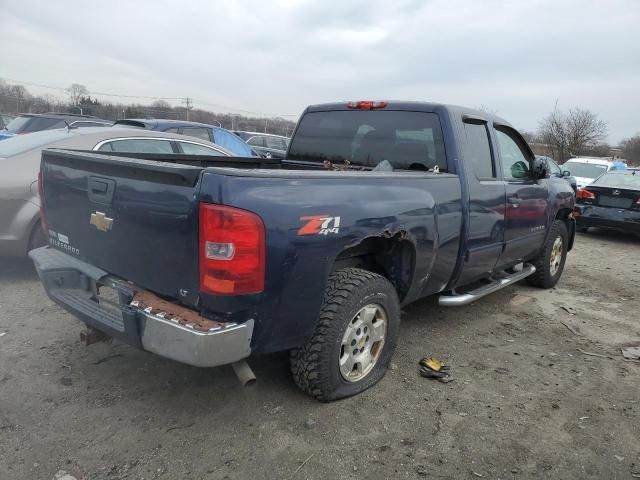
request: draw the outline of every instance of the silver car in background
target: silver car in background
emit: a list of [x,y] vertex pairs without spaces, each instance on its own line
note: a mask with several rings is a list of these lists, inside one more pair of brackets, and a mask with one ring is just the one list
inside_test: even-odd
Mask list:
[[41,151],[46,148],[57,148],[119,152],[204,155],[217,156],[232,156],[231,152],[218,145],[205,141],[176,134],[143,130],[135,128],[88,127],[80,129],[64,129],[46,130],[19,136],[0,142],[0,256],[23,257],[30,250],[46,243],[46,237],[40,225],[39,202],[37,181],[40,164]]

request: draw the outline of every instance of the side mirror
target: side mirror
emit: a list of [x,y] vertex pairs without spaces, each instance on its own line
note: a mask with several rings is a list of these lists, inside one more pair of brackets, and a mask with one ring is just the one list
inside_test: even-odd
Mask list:
[[565,171],[562,171],[562,175],[563,177],[567,177],[571,176],[571,172],[567,170],[563,170]]
[[533,175],[535,179],[539,179],[544,178],[547,176],[547,169],[546,162],[543,160],[539,158],[535,158],[533,162]]

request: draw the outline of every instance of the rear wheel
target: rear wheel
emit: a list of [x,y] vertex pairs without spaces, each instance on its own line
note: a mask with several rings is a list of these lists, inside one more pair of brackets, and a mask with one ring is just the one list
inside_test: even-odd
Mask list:
[[292,351],[290,355],[293,378],[301,389],[320,401],[330,401],[357,394],[374,385],[383,377],[396,345],[400,315],[397,294],[392,284],[382,276],[362,269],[348,268],[333,273],[329,278],[319,320],[312,336],[306,344]]
[[528,283],[539,288],[551,288],[556,285],[562,274],[566,259],[568,244],[568,232],[565,222],[559,220],[555,220],[552,225],[549,235],[539,256],[530,262],[536,267],[536,272],[527,278]]

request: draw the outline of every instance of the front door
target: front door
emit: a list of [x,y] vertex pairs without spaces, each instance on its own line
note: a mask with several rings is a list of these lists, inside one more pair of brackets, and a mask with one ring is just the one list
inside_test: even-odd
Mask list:
[[503,175],[506,184],[505,235],[505,246],[499,262],[500,266],[509,266],[530,259],[543,244],[548,224],[548,210],[549,206],[547,180],[535,180],[532,169],[533,157],[523,138],[512,128],[497,125],[495,131]]

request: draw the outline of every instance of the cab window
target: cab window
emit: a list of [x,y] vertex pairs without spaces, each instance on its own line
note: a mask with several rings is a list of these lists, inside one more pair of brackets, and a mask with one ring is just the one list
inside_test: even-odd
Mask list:
[[223,156],[224,154],[218,150],[213,148],[202,145],[186,142],[178,141],[177,143],[184,154],[193,155]]
[[103,151],[125,152],[136,153],[151,153],[170,154],[174,153],[171,142],[166,140],[146,139],[123,139],[121,140],[113,140],[102,145],[98,150]]
[[505,179],[514,179],[518,180],[523,179],[530,178],[530,161],[527,154],[518,137],[507,128],[496,127],[496,137],[502,163],[503,174]]

